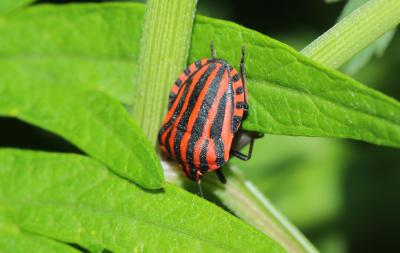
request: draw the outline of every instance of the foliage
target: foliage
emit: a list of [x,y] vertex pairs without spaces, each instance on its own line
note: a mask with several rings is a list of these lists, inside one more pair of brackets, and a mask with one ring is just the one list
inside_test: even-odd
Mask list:
[[[133,97],[159,89],[163,90],[170,85],[152,77],[158,73],[141,69],[139,55],[154,55],[151,61],[159,60],[149,43],[161,43],[162,36],[156,37],[153,30],[148,34],[147,43],[140,44],[144,12],[143,4],[133,3],[116,3],[24,6],[32,1],[3,1],[0,7],[0,70],[0,115],[19,119],[57,134],[80,149],[85,155],[60,154],[12,149],[0,149],[0,251],[7,251],[15,244],[21,252],[37,246],[44,252],[75,252],[82,248],[92,252],[107,250],[118,252],[146,251],[157,252],[170,250],[220,252],[227,251],[309,252],[315,251],[297,231],[275,211],[264,206],[259,217],[245,214],[239,204],[229,204],[225,193],[236,189],[246,192],[244,179],[236,176],[237,188],[234,183],[216,194],[228,206],[248,223],[257,226],[256,218],[271,218],[271,227],[264,226],[264,234],[218,207],[175,186],[165,183],[159,159],[151,144],[136,124],[159,126],[162,102],[157,99],[147,99],[145,103],[156,115],[148,124],[131,118],[127,110],[141,110],[144,102]],[[172,64],[184,61],[188,53],[189,61],[209,56],[209,41],[214,40],[219,56],[238,66],[241,45],[245,46],[247,54],[246,66],[251,104],[249,116],[243,129],[273,134],[349,138],[400,148],[400,106],[399,102],[354,80],[347,76],[313,61],[286,45],[254,31],[229,22],[196,16],[190,45],[184,41],[179,57],[163,61],[159,64]],[[138,85],[136,77],[144,73],[150,75],[145,87]],[[189,37],[192,20],[189,16],[183,28]],[[163,80],[171,78],[176,67],[163,75]],[[257,197],[249,199],[249,205],[257,205]],[[188,9],[183,8],[179,11],[189,12],[195,8],[194,4]],[[247,191],[243,197],[247,197],[253,192]]]
[[[137,251],[158,252],[168,249],[173,251],[224,252],[236,252],[246,248],[251,248],[256,252],[284,252],[278,245],[259,232],[215,206],[172,185],[166,185],[162,192],[148,192],[109,172],[104,166],[90,158],[78,155],[58,154],[3,149],[0,153],[1,168],[0,197],[2,212],[6,219],[23,231],[37,234],[63,242],[74,243],[94,253],[106,249],[116,252],[133,252]],[[228,237],[225,231],[229,231]]]

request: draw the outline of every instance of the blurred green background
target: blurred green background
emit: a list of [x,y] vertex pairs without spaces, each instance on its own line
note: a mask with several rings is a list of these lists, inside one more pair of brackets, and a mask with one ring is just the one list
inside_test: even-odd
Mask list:
[[[268,135],[256,142],[252,160],[248,162],[234,161],[241,169],[244,175],[256,185],[295,225],[299,227],[322,252],[333,253],[358,252],[398,252],[397,244],[400,237],[400,150],[354,141],[319,138],[276,136]],[[198,13],[212,17],[230,20],[279,40],[299,50],[305,46],[333,25],[342,11],[345,2],[327,4],[320,0],[297,1],[289,0],[264,1],[258,0],[199,0]],[[354,78],[369,86],[377,89],[388,95],[400,100],[400,35],[398,32],[382,58],[372,58],[370,63],[355,74]],[[69,152],[80,151],[53,135],[34,127],[13,119],[0,118],[0,146],[28,148]],[[89,1],[38,1],[37,4],[47,2],[60,3]]]

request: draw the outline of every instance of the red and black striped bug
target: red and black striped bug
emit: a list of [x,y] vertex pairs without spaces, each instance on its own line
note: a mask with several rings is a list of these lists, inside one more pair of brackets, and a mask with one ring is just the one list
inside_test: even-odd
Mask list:
[[245,155],[235,150],[231,150],[233,141],[238,131],[242,121],[246,116],[248,111],[247,94],[244,61],[245,54],[243,46],[239,73],[223,59],[216,58],[214,47],[210,44],[212,59],[202,59],[193,63],[186,68],[174,84],[169,95],[168,111],[158,137],[162,150],[168,155],[178,161],[179,166],[189,178],[199,182],[202,176],[209,171],[216,171],[221,182],[225,183],[225,178],[220,169],[228,160],[231,154],[243,160],[248,160],[251,156],[254,138],[250,141],[249,153]]

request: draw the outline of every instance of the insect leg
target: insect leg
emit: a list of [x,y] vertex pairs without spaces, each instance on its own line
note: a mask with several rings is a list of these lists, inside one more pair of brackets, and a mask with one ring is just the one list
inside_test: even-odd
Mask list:
[[251,158],[254,142],[254,138],[253,138],[250,143],[248,154],[246,155],[236,150],[231,150],[230,154],[242,160],[247,161]]
[[244,100],[245,104],[244,109],[244,113],[243,118],[245,118],[246,117],[248,112],[247,97],[247,87],[245,71],[245,48],[243,45],[242,50],[242,52],[240,64],[240,71],[243,87],[244,91],[245,89],[244,96]]
[[226,179],[224,175],[225,174],[223,174],[221,169],[219,169],[215,171],[221,183],[225,184],[226,183]]
[[214,60],[216,57],[216,52],[213,41],[211,41],[210,44],[211,55]]
[[251,158],[254,144],[254,140],[260,138],[264,136],[262,133],[258,133],[258,135],[256,136],[251,137],[251,141],[250,142],[248,154],[246,155],[236,150],[232,150],[230,151],[231,155],[232,155],[242,160],[247,161]]

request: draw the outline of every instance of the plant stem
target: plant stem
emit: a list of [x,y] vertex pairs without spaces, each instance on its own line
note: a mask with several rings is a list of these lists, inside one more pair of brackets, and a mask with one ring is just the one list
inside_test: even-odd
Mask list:
[[135,100],[132,116],[140,123],[143,130],[151,141],[155,144],[157,133],[161,124],[162,119],[166,112],[169,90],[181,71],[186,67],[190,43],[191,35],[197,0],[170,0],[166,1],[154,0],[148,0],[145,9],[145,13],[141,43],[141,49],[139,55],[139,67]]
[[303,54],[324,65],[331,68],[338,68],[354,56],[360,51],[379,38],[385,33],[395,28],[400,22],[400,0],[370,0],[347,16],[334,26],[315,40],[301,51]]
[[290,253],[314,253],[319,252],[294,225],[272,205],[268,199],[250,182],[244,179],[236,166],[229,166],[229,180],[226,185],[222,185],[219,181],[214,180],[213,184],[215,189],[214,192],[223,202],[229,209],[234,210],[235,214],[270,237],[278,242]]

